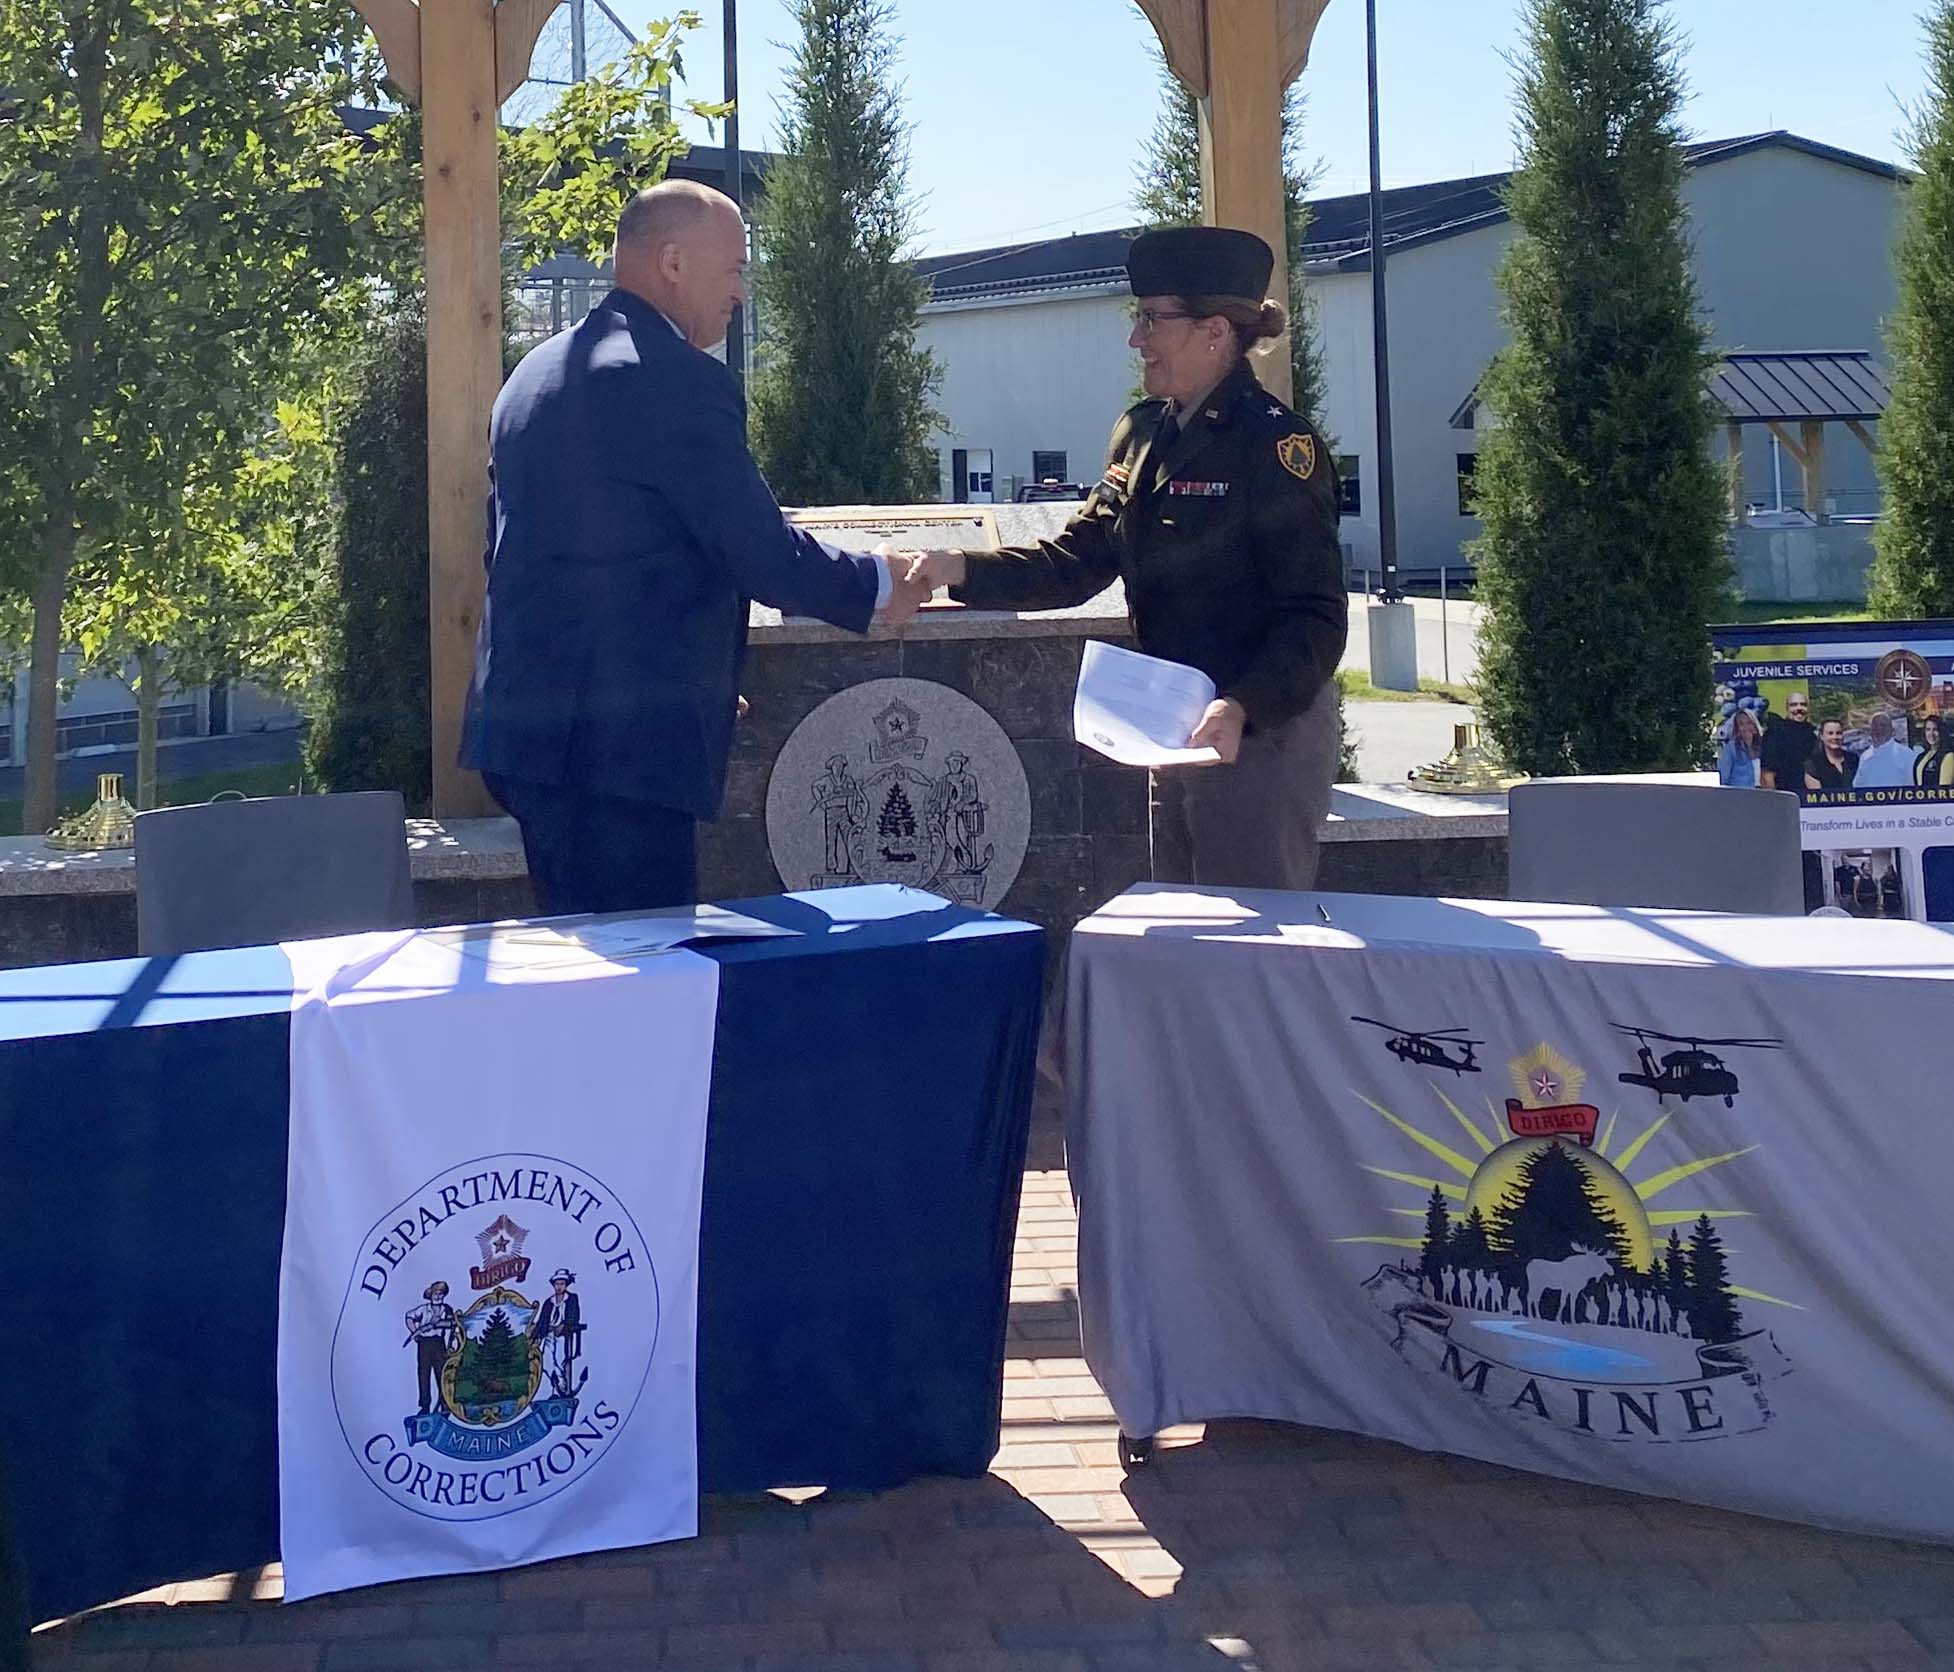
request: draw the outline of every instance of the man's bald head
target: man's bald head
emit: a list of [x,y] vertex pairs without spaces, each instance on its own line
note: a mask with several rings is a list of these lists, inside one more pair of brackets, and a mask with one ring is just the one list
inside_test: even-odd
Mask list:
[[614,250],[615,282],[654,304],[697,347],[710,348],[723,340],[732,312],[745,298],[746,235],[743,217],[732,199],[710,187],[690,181],[668,180],[634,195],[620,215]]
[[660,245],[684,238],[712,213],[739,215],[730,197],[708,186],[686,180],[667,180],[636,194],[627,203],[620,216],[616,236],[616,248],[636,252],[655,251]]

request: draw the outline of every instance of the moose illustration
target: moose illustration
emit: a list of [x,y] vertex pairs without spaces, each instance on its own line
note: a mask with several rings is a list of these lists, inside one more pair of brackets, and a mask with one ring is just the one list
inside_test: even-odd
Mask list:
[[[1613,1267],[1607,1256],[1576,1243],[1567,1258],[1552,1261],[1540,1259],[1528,1260],[1526,1267],[1526,1291],[1534,1305],[1534,1316],[1551,1321],[1575,1322],[1574,1302],[1589,1285],[1612,1275]],[[1547,1311],[1542,1297],[1547,1290],[1555,1292],[1556,1304],[1552,1315]]]

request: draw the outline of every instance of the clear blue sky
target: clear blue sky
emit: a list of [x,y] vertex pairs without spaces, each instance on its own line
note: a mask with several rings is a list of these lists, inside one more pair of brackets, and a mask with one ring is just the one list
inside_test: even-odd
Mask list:
[[[1130,0],[898,0],[905,108],[913,127],[911,174],[923,250],[952,250],[1129,224],[1135,158],[1158,105],[1148,27]],[[1874,157],[1900,161],[1902,113],[1924,90],[1917,0],[1690,0],[1672,9],[1687,31],[1688,125],[1694,137],[1715,138],[1779,127]],[[1510,54],[1518,43],[1518,0],[1379,0],[1383,175],[1389,185],[1501,170],[1512,163]],[[1324,164],[1320,192],[1354,192],[1367,186],[1363,0],[1330,0],[1302,81],[1309,96],[1306,150]],[[771,143],[791,24],[783,0],[739,0],[743,144],[754,149]],[[688,0],[704,17],[686,52],[688,91],[716,98],[721,80],[722,0]],[[665,0],[611,0],[627,24],[683,9]]]

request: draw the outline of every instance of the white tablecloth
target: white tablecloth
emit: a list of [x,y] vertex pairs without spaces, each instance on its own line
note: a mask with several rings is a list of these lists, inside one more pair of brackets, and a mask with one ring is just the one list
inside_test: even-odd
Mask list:
[[1251,1415],[1348,1430],[1591,1482],[1828,1525],[1943,1539],[1954,1537],[1954,1136],[1943,1107],[1954,1036],[1954,933],[1924,924],[1827,919],[1746,919],[1676,911],[1138,887],[1076,930],[1069,972],[1069,1164],[1080,1207],[1080,1273],[1086,1356],[1131,1435],[1185,1421]]

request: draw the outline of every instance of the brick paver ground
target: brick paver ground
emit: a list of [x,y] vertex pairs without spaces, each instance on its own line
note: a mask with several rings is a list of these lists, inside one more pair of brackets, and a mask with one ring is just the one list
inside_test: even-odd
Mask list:
[[182,1584],[45,1630],[36,1637],[36,1672],[348,1672],[371,1668],[622,1669],[634,1667],[855,1672],[1301,1672],[1318,1669],[1479,1667],[1908,1672],[1954,1665],[1954,1551],[1835,1535],[1593,1490],[1340,1435],[1246,1422],[1177,1431],[1148,1470],[1121,1473],[1110,1409],[1076,1352],[1075,1223],[1050,1123],[1041,1121],[1019,1218],[1002,1450],[985,1480],[921,1482],[882,1497],[710,1499],[697,1541],[555,1563],[496,1576],[405,1583],[282,1608],[276,1569]]

